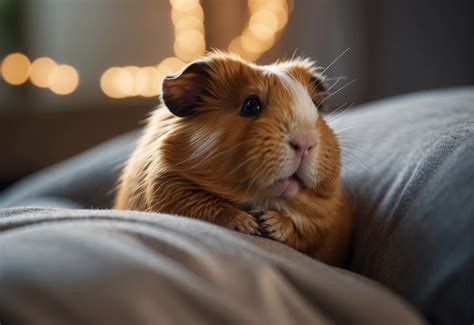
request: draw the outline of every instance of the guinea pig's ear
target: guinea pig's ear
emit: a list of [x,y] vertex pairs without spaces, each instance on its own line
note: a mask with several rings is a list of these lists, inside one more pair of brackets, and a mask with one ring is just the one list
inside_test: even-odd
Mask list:
[[203,60],[191,63],[176,75],[166,77],[163,82],[162,87],[162,100],[170,111],[175,115],[181,117],[189,116],[197,112],[200,96],[204,93],[208,83],[209,74],[208,71],[208,63]]
[[327,92],[327,88],[325,84],[325,77],[320,73],[321,69],[317,67],[316,62],[306,58],[297,58],[292,60],[281,63],[284,69],[294,76],[298,80],[302,82],[307,86],[314,103],[319,107],[321,106],[328,94]]

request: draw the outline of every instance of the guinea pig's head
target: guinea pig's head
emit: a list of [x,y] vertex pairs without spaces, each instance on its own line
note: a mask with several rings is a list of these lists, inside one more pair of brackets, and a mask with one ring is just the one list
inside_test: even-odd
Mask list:
[[339,180],[340,164],[339,149],[337,139],[318,111],[325,97],[324,81],[314,63],[307,59],[298,59],[262,66],[249,63],[234,55],[219,53],[213,53],[188,65],[178,74],[163,80],[162,99],[166,107],[178,118],[175,126],[164,144],[165,158],[175,170],[206,190],[242,204],[269,199],[291,197],[305,190],[315,191],[321,195],[330,195]]

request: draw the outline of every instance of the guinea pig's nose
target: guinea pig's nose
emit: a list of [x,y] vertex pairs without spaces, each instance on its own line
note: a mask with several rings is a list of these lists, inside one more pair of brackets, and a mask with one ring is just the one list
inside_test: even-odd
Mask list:
[[316,139],[312,137],[304,136],[305,137],[294,138],[290,140],[289,144],[291,148],[295,151],[297,155],[305,156],[306,155],[316,146]]

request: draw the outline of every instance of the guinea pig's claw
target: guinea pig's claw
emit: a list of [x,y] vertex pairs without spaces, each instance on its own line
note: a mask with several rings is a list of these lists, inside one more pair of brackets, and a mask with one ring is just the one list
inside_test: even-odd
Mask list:
[[253,211],[249,211],[248,213],[258,220],[264,213],[264,211],[262,210],[251,210]]

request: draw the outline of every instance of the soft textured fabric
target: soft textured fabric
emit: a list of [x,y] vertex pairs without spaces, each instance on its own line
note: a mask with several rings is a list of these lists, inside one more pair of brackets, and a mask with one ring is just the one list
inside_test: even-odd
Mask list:
[[349,272],[324,265],[274,241],[242,234],[191,218],[144,213],[104,210],[90,210],[14,208],[0,210],[0,322],[8,324],[261,324],[418,324],[423,322],[408,305],[375,283]]
[[367,105],[355,111],[348,112],[333,123],[340,132],[343,145],[345,170],[343,178],[355,198],[355,209],[356,223],[351,270],[377,280],[408,299],[434,324],[471,324],[474,320],[474,105],[474,87],[460,90],[430,92],[396,98]]
[[64,207],[105,208],[110,208],[113,202],[115,186],[119,173],[135,146],[139,131],[135,131],[116,138],[94,148],[80,155],[43,170],[20,181],[0,195],[0,207],[25,206]]
[[[344,157],[343,180],[354,198],[355,229],[350,269],[378,281],[404,297],[435,324],[470,324],[474,319],[472,312],[474,305],[473,271],[474,149],[473,145],[474,105],[474,88],[467,88],[428,92],[400,97],[368,104],[349,111],[328,116],[331,124],[339,134]],[[133,149],[137,137],[135,133],[120,138],[27,179],[8,190],[0,200],[2,207],[34,205],[68,207],[111,207],[114,186],[120,167]],[[270,255],[277,259],[290,249],[264,239],[246,238],[254,244],[275,245]],[[80,286],[93,280],[83,281],[79,265],[71,275],[77,274],[70,285]],[[122,236],[114,237],[112,228],[108,234],[112,245],[121,245]],[[63,260],[52,258],[48,261],[58,268],[63,267]],[[213,242],[224,250],[228,242],[218,240]],[[43,226],[37,233],[48,233],[49,227]],[[115,216],[124,216],[119,212],[102,212]],[[345,300],[343,292],[337,292],[337,299]],[[40,210],[37,217],[44,218],[45,211]],[[227,230],[223,230],[219,238],[227,237]],[[321,298],[322,293],[307,289]],[[16,219],[21,217],[21,211],[16,211]],[[231,238],[244,238],[236,233]],[[66,238],[53,238],[60,243]],[[372,310],[375,314],[379,308],[374,305]],[[81,253],[83,246],[74,247]],[[179,218],[185,223],[194,221]],[[101,234],[91,236],[99,238]]]

